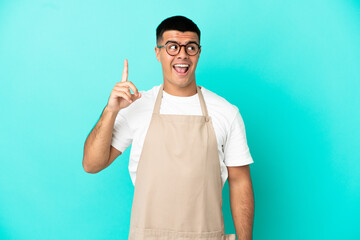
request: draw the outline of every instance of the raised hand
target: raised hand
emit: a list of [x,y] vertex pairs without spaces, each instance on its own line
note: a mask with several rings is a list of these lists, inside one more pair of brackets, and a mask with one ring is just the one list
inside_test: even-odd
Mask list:
[[[141,97],[141,93],[140,93],[132,82],[127,80],[128,78],[128,62],[125,58],[123,72],[121,82],[116,83],[110,95],[107,106],[108,110],[116,112],[121,111],[119,110],[127,107],[132,103]],[[130,91],[130,88],[133,92],[133,95]]]

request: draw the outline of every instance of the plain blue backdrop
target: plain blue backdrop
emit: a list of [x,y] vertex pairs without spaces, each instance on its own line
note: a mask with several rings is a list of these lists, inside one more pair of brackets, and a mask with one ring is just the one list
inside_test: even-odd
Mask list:
[[[360,98],[360,2],[348,0],[309,0],[287,1],[263,0],[241,1],[142,1],[2,0],[0,4],[0,162],[0,239],[28,240],[51,239],[127,239],[133,193],[133,188],[128,171],[129,148],[108,168],[97,174],[87,174],[82,168],[83,144],[89,132],[97,121],[115,83],[120,82],[124,58],[129,59],[129,79],[142,91],[162,83],[161,65],[155,59],[155,29],[162,20],[173,15],[184,15],[196,22],[202,32],[202,50],[197,70],[197,83],[220,95],[239,108],[245,123],[249,147],[254,160],[251,169],[255,198],[254,240],[360,239],[359,217],[360,213]],[[230,212],[228,186],[227,182],[223,191],[226,232],[231,234],[235,231]]]

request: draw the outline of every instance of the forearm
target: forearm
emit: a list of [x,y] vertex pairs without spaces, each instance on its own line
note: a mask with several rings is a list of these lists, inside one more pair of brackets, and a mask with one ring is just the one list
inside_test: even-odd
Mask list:
[[117,113],[110,111],[105,107],[99,120],[93,129],[90,133],[85,142],[84,148],[83,167],[86,172],[95,173],[103,169],[106,165],[109,160],[110,148],[113,128]]
[[254,198],[252,185],[251,181],[244,183],[229,183],[230,195],[230,201],[231,211],[238,240],[251,240],[252,238],[253,223],[254,215]]

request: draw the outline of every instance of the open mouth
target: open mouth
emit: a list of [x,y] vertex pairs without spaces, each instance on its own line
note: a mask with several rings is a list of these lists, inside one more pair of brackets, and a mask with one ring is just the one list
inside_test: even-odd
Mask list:
[[189,65],[187,64],[175,64],[173,67],[176,72],[180,75],[186,75],[189,69]]

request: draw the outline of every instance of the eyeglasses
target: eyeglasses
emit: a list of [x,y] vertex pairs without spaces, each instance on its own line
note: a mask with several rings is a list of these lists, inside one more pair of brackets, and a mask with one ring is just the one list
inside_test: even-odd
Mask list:
[[186,47],[185,48],[185,52],[190,56],[193,56],[197,54],[199,51],[201,47],[200,45],[194,42],[187,43],[186,45],[181,45],[176,42],[168,42],[164,45],[157,46],[158,48],[165,47],[166,51],[169,55],[174,56],[178,55],[180,51],[182,46]]

